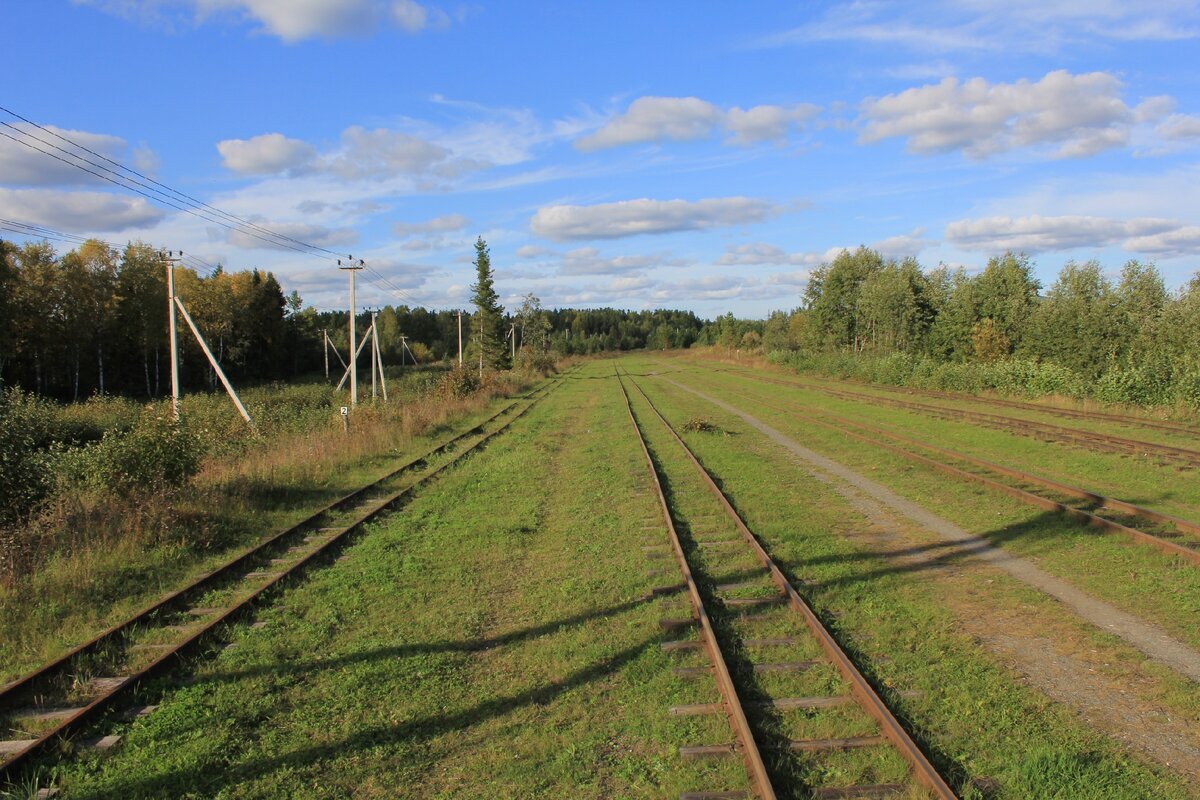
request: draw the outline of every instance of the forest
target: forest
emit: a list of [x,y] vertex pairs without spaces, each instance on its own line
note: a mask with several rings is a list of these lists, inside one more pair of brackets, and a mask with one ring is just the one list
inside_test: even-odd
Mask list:
[[[63,401],[78,401],[99,393],[156,399],[169,391],[166,268],[157,249],[133,242],[120,251],[93,240],[61,255],[46,241],[18,246],[0,239],[0,384]],[[325,369],[324,331],[345,359],[348,349],[348,312],[307,309],[298,293],[285,294],[274,274],[256,269],[229,273],[219,266],[208,275],[182,265],[175,267],[176,289],[226,374],[238,385],[290,379]],[[704,323],[691,312],[657,310],[637,312],[609,309],[542,309],[539,299],[531,295],[504,316],[504,331],[515,325],[518,346],[565,355],[650,347],[686,347],[695,340]],[[376,319],[384,364],[399,365],[405,360],[401,336],[421,364],[457,357],[457,312],[399,305],[379,308]],[[181,321],[180,382],[189,390],[217,387],[217,378]],[[464,350],[473,353],[471,315],[463,313]],[[360,337],[370,324],[370,313],[360,312],[356,321]],[[335,356],[328,356],[333,369],[342,369]]]
[[963,390],[995,389],[1025,394],[1057,394],[1139,404],[1183,404],[1200,409],[1200,273],[1178,291],[1169,291],[1154,265],[1129,260],[1113,278],[1099,262],[1067,262],[1051,285],[1044,288],[1035,277],[1033,263],[1024,255],[1009,253],[990,259],[982,270],[974,274],[941,266],[925,271],[915,259],[890,260],[867,248],[843,252],[813,272],[798,310],[772,313],[766,321],[739,320],[727,314],[703,328],[698,341],[730,348],[765,349],[774,359],[801,368],[881,382]]

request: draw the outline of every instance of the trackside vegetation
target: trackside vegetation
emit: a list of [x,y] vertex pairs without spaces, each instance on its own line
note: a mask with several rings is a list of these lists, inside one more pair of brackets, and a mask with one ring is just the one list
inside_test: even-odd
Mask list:
[[738,320],[727,314],[704,328],[698,342],[765,354],[773,361],[805,371],[888,384],[973,392],[988,390],[1024,396],[1055,395],[1137,405],[1171,406],[1200,411],[1200,273],[1178,292],[1169,292],[1154,265],[1130,260],[1114,282],[1099,262],[1068,263],[1049,287],[1042,287],[1027,256],[1009,253],[991,259],[978,275],[942,267],[927,271],[914,259],[892,260],[866,248],[843,252],[814,271],[796,311],[774,313],[764,322]]

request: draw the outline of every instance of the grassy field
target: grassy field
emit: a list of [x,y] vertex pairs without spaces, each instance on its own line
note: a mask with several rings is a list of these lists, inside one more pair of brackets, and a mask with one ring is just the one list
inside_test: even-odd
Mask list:
[[[321,393],[323,407],[310,410],[304,420],[279,421],[272,435],[248,440],[240,430],[201,463],[198,474],[181,487],[165,487],[155,494],[123,494],[66,487],[32,523],[8,531],[19,541],[53,536],[55,546],[45,548],[33,570],[0,578],[0,685],[58,655],[163,594],[227,560],[233,554],[304,517],[323,504],[387,472],[455,432],[470,427],[499,408],[505,392],[519,390],[525,384],[512,381],[474,397],[458,399],[424,397],[398,386],[394,404],[386,409],[363,402],[348,436],[343,431],[326,387]],[[212,398],[190,398],[197,409]],[[299,394],[313,394],[312,387],[300,387]],[[223,420],[232,414],[224,407]]]
[[[680,745],[721,743],[731,739],[723,717],[672,717],[669,706],[717,699],[711,681],[675,677],[670,668],[687,662],[661,651],[658,619],[679,615],[681,597],[648,595],[672,576],[647,576],[645,546],[665,543],[665,533],[609,361],[594,361],[581,369],[509,431],[442,477],[399,512],[374,524],[337,560],[286,592],[261,615],[265,628],[240,627],[231,635],[238,646],[196,661],[189,681],[156,684],[143,693],[160,708],[142,720],[105,726],[126,736],[115,752],[69,758],[52,776],[67,798],[136,797],[672,797],[683,791],[745,788],[738,760],[684,763],[675,751]],[[1191,796],[1184,781],[1092,730],[1067,709],[1030,687],[962,628],[962,617],[1027,605],[1045,614],[1047,634],[1082,637],[1043,596],[1000,575],[982,597],[925,570],[900,568],[853,537],[871,523],[826,485],[797,470],[781,450],[738,421],[644,373],[671,370],[671,362],[637,357],[621,360],[674,424],[704,414],[719,430],[684,435],[789,574],[964,798],[1179,798]],[[893,777],[896,766],[852,756],[827,760],[782,759],[774,768],[791,782],[784,797],[805,797],[805,785]],[[651,448],[665,471],[688,533],[719,523],[689,489],[673,443],[647,423]],[[862,721],[844,710],[779,719],[774,736],[853,732]],[[806,686],[758,686],[772,694],[837,692],[840,686],[817,671]],[[712,577],[738,566],[715,557],[701,566]],[[730,661],[744,665],[748,654],[733,650]]]
[[[670,376],[684,384],[719,392],[728,402],[751,411],[766,423],[788,433],[800,443],[827,454],[970,531],[1033,562],[1095,595],[1156,624],[1195,647],[1200,647],[1200,629],[1196,625],[1200,599],[1200,570],[1119,535],[1102,533],[970,483],[956,481],[883,450],[806,422],[805,408],[831,408],[869,424],[882,421],[890,428],[1005,464],[1060,474],[1073,463],[1088,462],[1090,475],[1107,472],[1110,477],[1136,473],[1145,484],[1154,480],[1144,464],[1112,454],[1090,454],[977,427],[979,444],[970,448],[970,433],[963,424],[909,416],[903,429],[896,421],[902,413],[861,404],[849,408],[806,393],[700,368]],[[1173,468],[1154,469],[1161,491],[1196,495],[1195,480]],[[1028,456],[1030,443],[1040,445],[1047,458],[1059,456],[1058,469],[1047,470]],[[1090,487],[1094,484],[1080,473],[1063,479]]]

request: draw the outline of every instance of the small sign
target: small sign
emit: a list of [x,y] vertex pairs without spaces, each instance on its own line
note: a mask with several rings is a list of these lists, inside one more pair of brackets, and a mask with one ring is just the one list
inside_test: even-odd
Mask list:
[[340,406],[340,412],[343,417],[348,416],[349,409],[350,408],[346,406],[342,406],[341,408]]

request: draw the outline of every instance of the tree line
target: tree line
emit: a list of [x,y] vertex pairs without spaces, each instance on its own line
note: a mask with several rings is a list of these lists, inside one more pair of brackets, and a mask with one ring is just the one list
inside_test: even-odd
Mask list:
[[[0,384],[71,402],[98,393],[154,398],[170,393],[166,266],[158,250],[137,241],[120,250],[94,240],[60,255],[47,241],[18,245],[0,239]],[[286,294],[272,272],[255,269],[233,272],[218,267],[206,275],[179,264],[174,271],[176,289],[223,370],[237,384],[284,380],[322,371],[325,363],[325,335],[344,359],[349,353],[348,311],[305,308],[298,292]],[[704,323],[691,312],[545,309],[538,298],[528,294],[517,308],[505,312],[491,285],[490,258],[482,244],[490,297],[485,313],[462,314],[464,357],[475,364],[480,348],[479,321],[483,318],[488,367],[507,368],[514,333],[518,351],[528,354],[580,354],[645,347],[685,347],[695,340]],[[458,312],[390,304],[376,311],[378,337],[385,364],[451,362],[458,358]],[[188,390],[217,386],[217,378],[181,319],[179,332],[181,381]],[[365,310],[356,319],[360,338],[372,319]],[[340,376],[342,364],[330,353],[331,371]]]
[[766,321],[738,320],[728,314],[705,327],[700,341],[794,355],[835,354],[867,360],[892,354],[910,356],[909,372],[923,365],[1020,364],[1030,368],[1049,366],[1066,370],[1083,387],[1104,379],[1104,398],[1132,402],[1166,402],[1200,395],[1200,273],[1178,291],[1169,291],[1155,265],[1132,260],[1111,276],[1098,261],[1068,262],[1047,288],[1036,279],[1029,257],[1011,252],[990,259],[978,274],[941,266],[927,271],[914,259],[892,260],[866,248],[843,252],[813,272],[797,310],[773,312]]

